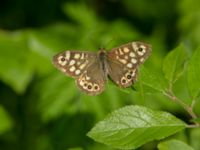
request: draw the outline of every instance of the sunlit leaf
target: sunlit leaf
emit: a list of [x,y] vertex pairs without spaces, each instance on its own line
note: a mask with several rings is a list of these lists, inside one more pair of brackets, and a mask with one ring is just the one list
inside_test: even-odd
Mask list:
[[18,93],[23,93],[26,89],[29,83],[32,78],[34,69],[32,64],[31,63],[31,53],[27,46],[26,36],[25,32],[15,31],[17,32],[10,33],[4,32],[0,32],[0,53],[1,51],[0,60],[0,79],[5,83],[11,87],[15,91]]
[[194,128],[192,129],[191,129],[189,134],[190,144],[193,148],[194,147],[195,150],[198,150],[200,147],[200,141],[199,143],[200,135],[200,128]]
[[181,141],[173,139],[173,140],[166,141],[162,142],[158,145],[158,149],[161,150],[194,150],[194,149],[185,143]]
[[13,126],[13,122],[8,114],[4,108],[0,105],[0,123],[1,121],[0,126],[0,134],[4,133],[6,131],[10,130]]
[[97,21],[94,13],[92,10],[93,9],[88,8],[85,4],[67,3],[66,3],[63,8],[63,9],[66,14],[67,15],[74,19],[76,21],[82,24],[83,25],[88,26],[95,25],[96,21]]
[[146,89],[146,92],[160,92],[162,93],[167,87],[166,81],[162,74],[162,73],[152,71],[149,67],[148,69],[143,66],[140,69],[139,80],[144,87],[142,88]]
[[42,118],[44,121],[48,121],[53,119],[61,115],[61,114],[74,112],[74,109],[76,109],[76,105],[73,105],[74,102],[73,99],[76,95],[77,93],[75,89],[75,83],[71,80],[63,75],[64,74],[58,73],[60,74],[54,74],[42,81],[34,88],[39,89],[39,106],[38,106],[40,113],[41,111]]
[[189,62],[187,70],[187,76],[188,84],[188,88],[190,93],[190,97],[191,95],[192,99],[194,99],[199,96],[200,88],[200,61],[199,62],[200,58],[200,46],[194,53],[190,61]]
[[109,115],[102,121],[96,124],[93,128],[87,135],[92,138],[96,141],[109,145],[116,148],[127,149],[134,149],[150,141],[157,139],[161,139],[171,135],[185,128],[186,124],[172,115],[168,113],[160,111],[155,111],[145,107],[139,106],[129,106],[122,108],[113,112]]
[[184,45],[181,45],[179,46],[170,52],[168,54],[165,58],[163,64],[163,71],[167,80],[168,80],[169,84],[169,85],[173,85],[173,84],[182,74],[184,70],[184,66],[187,56],[187,54],[183,46]]

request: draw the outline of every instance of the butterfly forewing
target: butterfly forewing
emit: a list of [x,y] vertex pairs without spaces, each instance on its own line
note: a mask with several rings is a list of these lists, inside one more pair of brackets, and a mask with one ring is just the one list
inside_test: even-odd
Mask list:
[[109,75],[112,80],[118,85],[122,87],[128,87],[132,85],[132,84],[136,79],[137,74],[137,70],[138,66],[144,62],[147,58],[149,55],[151,51],[151,46],[147,44],[140,42],[132,42],[113,49],[109,52],[108,53],[108,61]]
[[87,67],[93,63],[96,60],[97,54],[92,52],[70,51],[65,51],[58,54],[53,57],[53,64],[60,70],[66,74],[73,77],[77,77],[81,75]]

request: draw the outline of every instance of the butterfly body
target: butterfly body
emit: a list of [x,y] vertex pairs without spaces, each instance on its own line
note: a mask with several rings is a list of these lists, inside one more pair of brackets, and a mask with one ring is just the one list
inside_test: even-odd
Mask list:
[[107,58],[107,54],[105,50],[104,49],[100,49],[98,53],[98,57],[100,64],[101,69],[102,69],[106,76],[108,75],[108,67]]
[[98,53],[81,51],[65,51],[58,54],[53,57],[53,64],[60,70],[66,74],[76,79],[76,83],[80,90],[90,95],[95,95],[99,94],[104,91],[106,82],[108,80],[108,76],[116,85],[123,88],[131,86],[136,79],[137,72],[138,66],[144,62],[148,57],[151,51],[151,46],[145,43],[141,42],[133,42],[114,48],[107,52],[103,49],[99,49]]

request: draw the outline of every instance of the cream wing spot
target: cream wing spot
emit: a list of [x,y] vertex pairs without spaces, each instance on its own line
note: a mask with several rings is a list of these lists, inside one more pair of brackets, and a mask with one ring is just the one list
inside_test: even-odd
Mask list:
[[131,57],[135,57],[136,56],[134,52],[130,52],[129,56]]
[[136,64],[137,62],[138,61],[134,58],[132,58],[131,61],[133,64]]
[[73,67],[70,67],[69,71],[72,72],[74,72],[76,68],[74,67],[76,66],[71,66]]
[[132,47],[134,50],[135,52],[137,49],[138,48],[136,43],[134,42],[132,42]]
[[70,51],[68,51],[65,53],[65,57],[68,61],[70,57]]
[[144,58],[142,58],[141,57],[140,62],[144,62]]
[[140,51],[142,52],[138,51],[137,52],[139,56],[143,56],[144,54],[144,52]]
[[82,63],[84,64],[81,64],[79,68],[82,69],[86,66],[86,63]]
[[134,66],[130,63],[128,63],[127,66],[128,68],[132,68]]
[[79,83],[82,87],[84,85],[84,81],[82,80],[80,80]]
[[86,80],[90,80],[90,77],[88,76],[86,76]]
[[130,73],[133,78],[135,75],[136,69],[132,70],[131,69]]
[[145,49],[147,48],[143,45],[141,45],[140,48]]
[[80,54],[78,53],[79,54],[75,54],[74,57],[75,59],[79,59],[80,58]]
[[134,73],[133,71],[132,76],[135,76],[135,72]]
[[125,54],[123,53],[121,48],[117,49],[119,50],[119,54],[121,55]]
[[79,59],[84,59],[85,56],[83,52],[81,55],[81,58]]
[[80,70],[76,70],[75,73],[77,75],[78,75],[82,72]]
[[119,60],[121,63],[126,64],[128,62],[124,59],[119,59]]
[[127,53],[130,51],[129,48],[125,47],[124,46],[123,50],[126,54]]
[[75,60],[71,60],[69,63],[69,66],[74,65],[76,61]]
[[60,56],[57,58],[60,62],[61,60],[62,59],[65,57],[61,56]]

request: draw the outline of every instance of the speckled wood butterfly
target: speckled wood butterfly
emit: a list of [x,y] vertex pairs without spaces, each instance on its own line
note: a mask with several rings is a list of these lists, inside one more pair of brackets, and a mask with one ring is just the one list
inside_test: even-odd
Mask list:
[[75,78],[77,86],[81,89],[80,90],[90,95],[96,95],[101,93],[105,88],[105,84],[108,78],[108,77],[117,85],[124,88],[131,86],[136,79],[138,69],[139,65],[143,63],[147,59],[151,52],[151,45],[141,42],[133,42],[114,48],[107,52],[103,49],[99,49],[98,53],[85,51],[66,51],[59,53],[53,57],[53,64],[60,70],[66,74],[70,76]]

